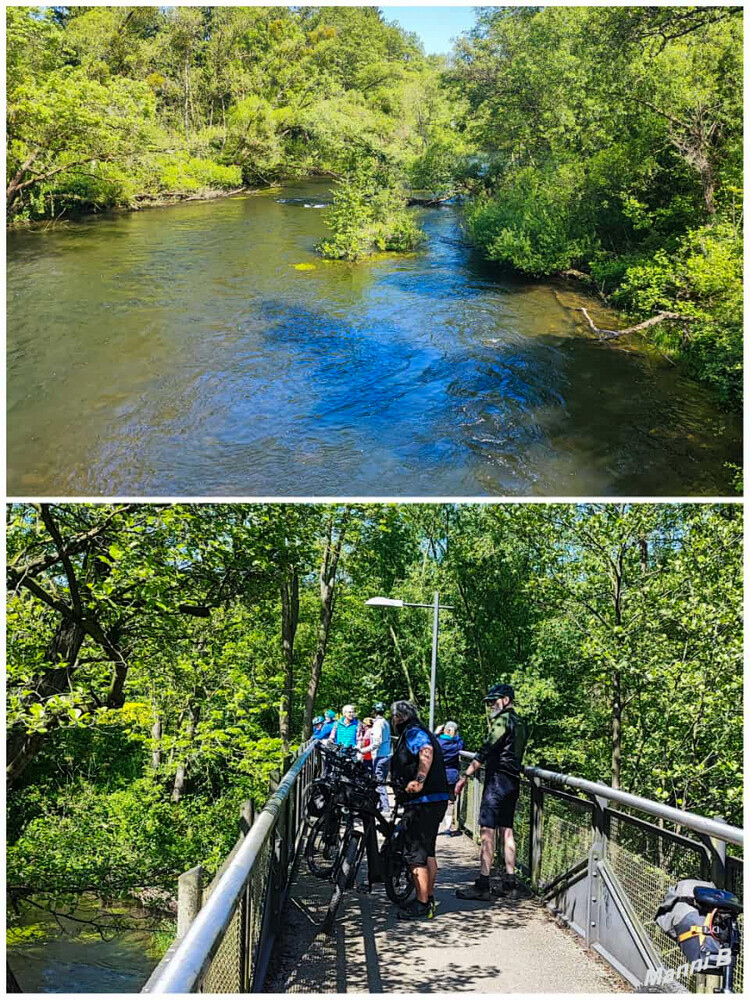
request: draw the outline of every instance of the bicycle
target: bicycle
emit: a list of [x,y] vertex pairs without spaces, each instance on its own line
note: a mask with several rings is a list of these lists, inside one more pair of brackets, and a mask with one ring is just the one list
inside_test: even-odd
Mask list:
[[[366,851],[368,863],[368,876],[360,891],[370,892],[375,882],[383,882],[387,896],[393,903],[404,905],[415,891],[411,871],[404,857],[403,829],[399,812],[403,805],[398,797],[390,819],[383,816],[379,806],[378,781],[368,776],[350,794],[351,798],[343,808],[348,818],[338,860],[332,877],[334,889],[322,927],[325,933],[332,933],[336,915],[344,892],[353,887],[361,864]],[[383,837],[382,847],[378,847],[378,833]],[[355,818],[361,821],[361,830],[354,825]]]
[[352,822],[348,810],[341,812],[340,806],[346,807],[350,787],[367,776],[366,770],[349,749],[319,745],[319,750],[324,760],[324,774],[312,783],[308,799],[306,821],[311,828],[305,847],[305,856],[308,868],[313,875],[322,879],[330,878],[340,861],[342,849],[348,835],[348,829]]

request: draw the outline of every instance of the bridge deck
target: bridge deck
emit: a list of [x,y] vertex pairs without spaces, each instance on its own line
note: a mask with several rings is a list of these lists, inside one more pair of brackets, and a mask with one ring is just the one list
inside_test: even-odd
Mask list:
[[559,928],[543,906],[534,899],[485,903],[459,900],[455,895],[457,886],[471,882],[476,875],[477,849],[468,836],[439,837],[437,857],[440,867],[436,896],[439,906],[435,920],[406,922],[396,920],[396,909],[387,899],[382,886],[376,886],[371,895],[348,892],[340,907],[336,932],[329,938],[318,930],[330,898],[331,886],[309,875],[303,859],[296,866],[283,934],[278,940],[264,992],[291,993],[471,992],[476,993],[613,993],[630,990],[622,980],[586,951],[571,934]]

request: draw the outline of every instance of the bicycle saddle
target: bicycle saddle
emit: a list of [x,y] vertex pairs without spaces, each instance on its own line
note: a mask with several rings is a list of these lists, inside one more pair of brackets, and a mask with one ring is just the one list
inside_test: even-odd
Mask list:
[[694,889],[694,897],[699,909],[706,912],[716,909],[724,911],[734,915],[740,915],[743,911],[743,904],[736,895],[728,891],[706,886],[699,886]]

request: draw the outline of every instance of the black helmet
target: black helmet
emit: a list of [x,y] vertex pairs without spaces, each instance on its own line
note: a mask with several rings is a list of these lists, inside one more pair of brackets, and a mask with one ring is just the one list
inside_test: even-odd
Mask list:
[[484,700],[488,702],[492,702],[501,698],[509,698],[514,702],[514,690],[511,684],[507,684],[499,683],[492,686],[488,692]]
[[373,708],[373,712],[381,714],[386,712],[386,706],[383,702],[379,701],[374,703]]

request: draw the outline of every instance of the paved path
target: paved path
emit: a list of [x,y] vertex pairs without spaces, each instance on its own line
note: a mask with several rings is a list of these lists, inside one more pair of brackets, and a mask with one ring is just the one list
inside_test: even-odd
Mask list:
[[350,891],[342,902],[334,935],[328,938],[318,930],[330,899],[331,885],[310,876],[302,859],[295,873],[283,936],[278,942],[264,991],[276,993],[372,993],[395,992],[544,993],[616,993],[628,988],[602,963],[588,954],[572,934],[559,928],[543,906],[534,899],[485,903],[459,900],[454,893],[458,886],[472,881],[476,874],[477,849],[468,836],[439,837],[437,856],[440,867],[436,895],[439,905],[437,917],[432,921],[398,922],[395,909],[379,885],[369,895]]

